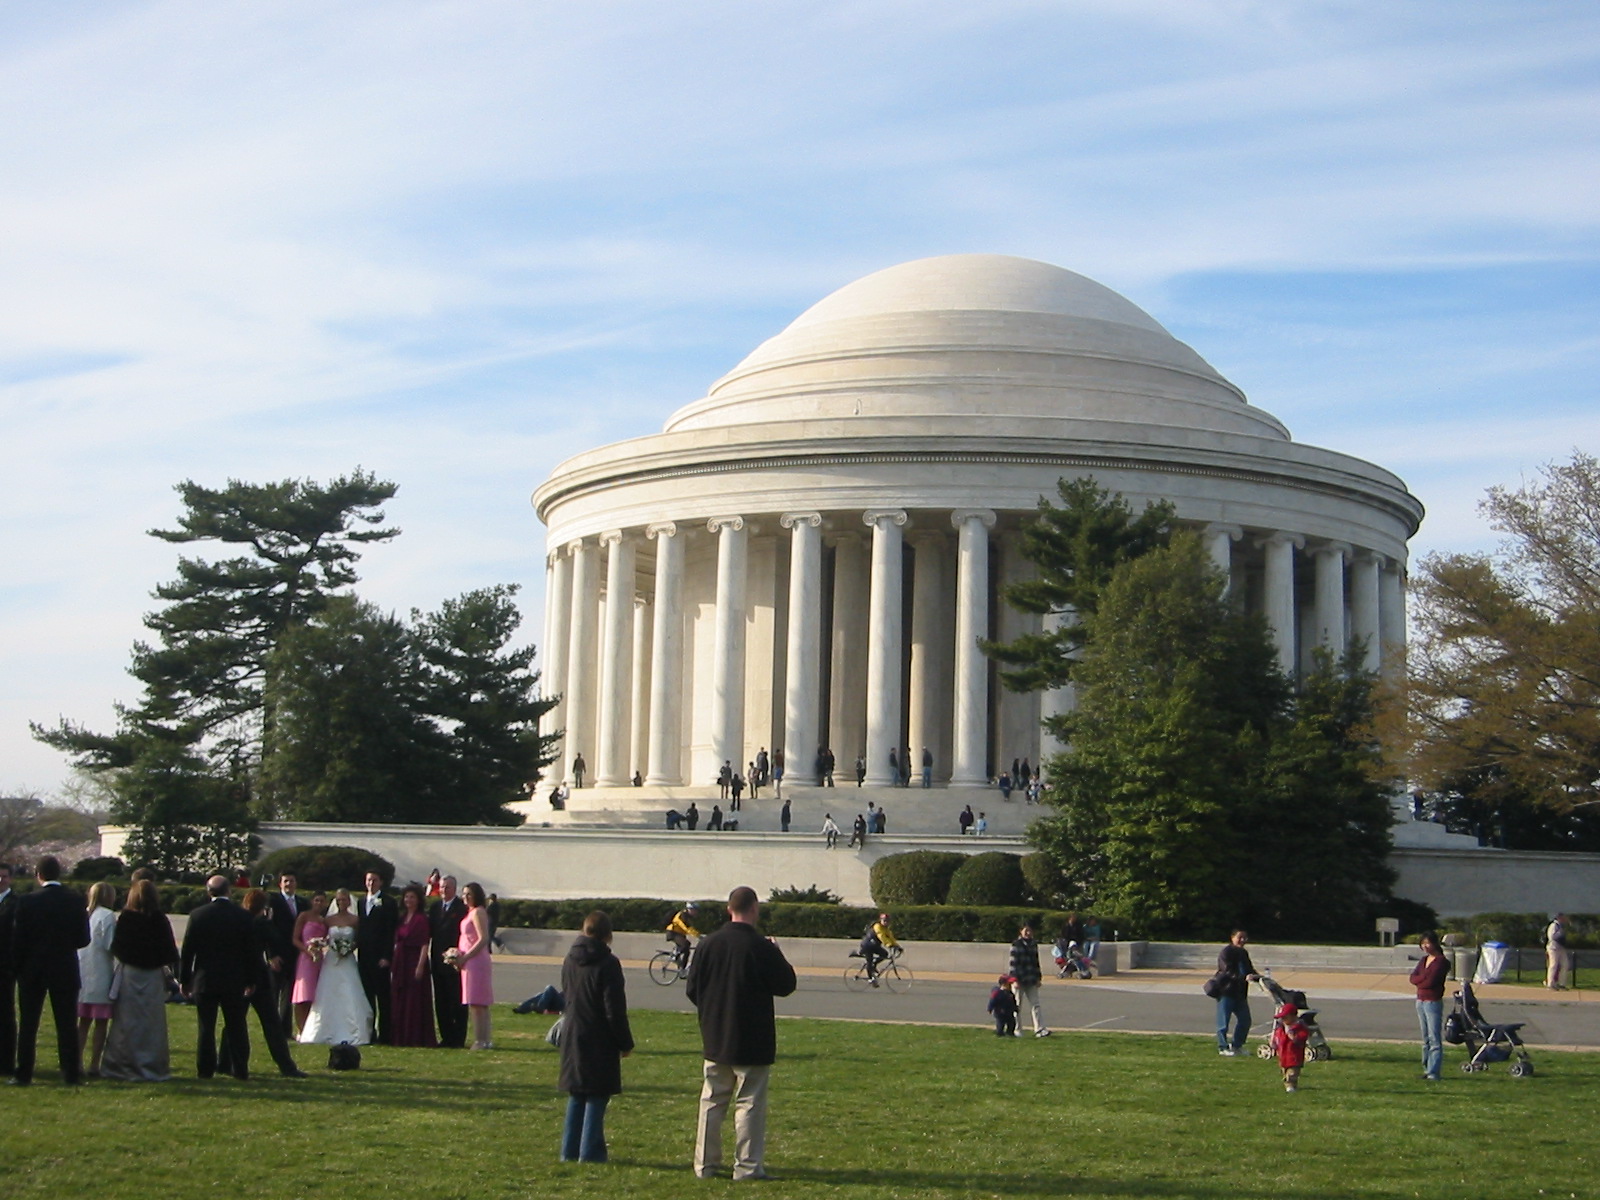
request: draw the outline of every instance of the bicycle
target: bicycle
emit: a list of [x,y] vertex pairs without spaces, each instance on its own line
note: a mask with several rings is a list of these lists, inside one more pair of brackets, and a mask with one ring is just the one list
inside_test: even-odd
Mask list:
[[688,976],[689,963],[687,959],[681,961],[677,947],[669,947],[655,953],[649,963],[649,974],[652,981],[661,986],[669,986]]
[[[887,957],[879,961],[875,979],[890,991],[897,994],[906,992],[914,984],[914,976],[909,968],[899,965],[901,951],[899,947],[889,948]],[[851,952],[850,957],[864,960],[859,965],[847,967],[843,974],[846,988],[852,991],[864,991],[873,985],[873,976],[869,975],[863,954],[859,950]]]

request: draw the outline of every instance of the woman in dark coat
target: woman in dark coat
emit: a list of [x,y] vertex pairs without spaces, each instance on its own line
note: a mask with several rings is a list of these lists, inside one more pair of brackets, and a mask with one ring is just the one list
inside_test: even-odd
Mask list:
[[612,928],[608,913],[596,910],[585,919],[582,935],[573,944],[562,967],[561,986],[566,1001],[561,1038],[561,1066],[558,1086],[570,1094],[561,1149],[561,1161],[603,1162],[608,1159],[603,1124],[608,1099],[622,1090],[620,1060],[631,1052],[634,1045],[627,1014],[622,966],[611,950]]

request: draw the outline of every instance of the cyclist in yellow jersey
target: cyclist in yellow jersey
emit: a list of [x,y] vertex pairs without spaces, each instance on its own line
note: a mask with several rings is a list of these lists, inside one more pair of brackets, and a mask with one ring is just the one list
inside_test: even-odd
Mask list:
[[677,959],[680,972],[687,971],[691,949],[690,938],[698,939],[702,936],[692,923],[698,912],[698,905],[691,901],[675,914],[666,928],[668,939],[677,949]]
[[873,987],[877,986],[877,964],[888,957],[890,948],[898,948],[899,944],[890,927],[891,919],[888,913],[880,913],[876,921],[868,927],[862,938],[859,949],[861,954],[865,960],[868,977]]

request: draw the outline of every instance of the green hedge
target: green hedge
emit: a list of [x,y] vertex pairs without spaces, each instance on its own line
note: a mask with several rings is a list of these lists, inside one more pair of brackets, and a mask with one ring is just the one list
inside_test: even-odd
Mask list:
[[[1462,919],[1452,919],[1442,923],[1440,932],[1461,933],[1473,944],[1495,941],[1522,948],[1543,947],[1544,931],[1550,920],[1550,915],[1535,913],[1485,913]],[[1569,949],[1591,949],[1600,947],[1600,914],[1567,914],[1567,945]]]
[[971,907],[1018,906],[1029,903],[1028,886],[1024,877],[1020,855],[998,851],[970,855],[951,877],[944,903]]
[[870,889],[874,901],[881,905],[910,904],[938,904],[944,902],[949,890],[951,879],[966,860],[967,855],[956,852],[921,850],[886,856],[873,863],[870,873]]
[[296,874],[299,890],[307,894],[319,890],[330,891],[340,887],[364,891],[366,872],[376,871],[385,881],[393,882],[395,872],[393,864],[375,853],[357,847],[330,845],[291,846],[268,854],[255,864],[250,873],[252,880],[268,875],[274,888],[280,876],[287,871]]

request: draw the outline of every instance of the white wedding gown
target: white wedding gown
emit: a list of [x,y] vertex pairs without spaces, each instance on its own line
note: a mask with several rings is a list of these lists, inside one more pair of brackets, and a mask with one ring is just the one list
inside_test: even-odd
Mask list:
[[[310,1014],[297,1040],[309,1044],[369,1044],[372,1038],[372,1012],[365,995],[354,954],[341,955],[331,946],[322,963]],[[329,930],[329,942],[348,941],[353,947],[354,929],[335,927]]]

